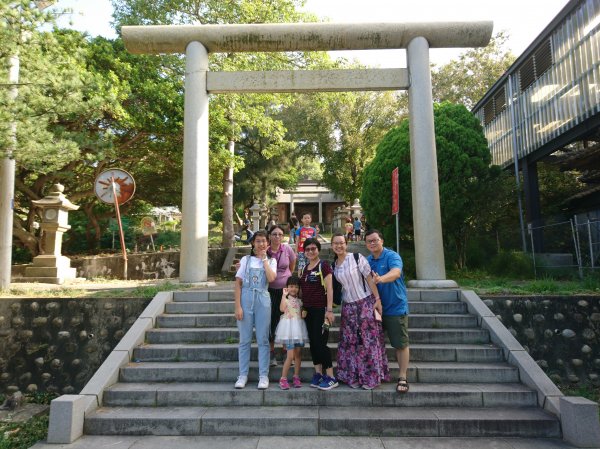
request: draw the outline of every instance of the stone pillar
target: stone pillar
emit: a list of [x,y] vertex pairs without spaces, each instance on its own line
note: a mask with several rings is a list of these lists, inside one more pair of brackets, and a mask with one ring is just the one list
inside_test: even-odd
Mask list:
[[184,106],[184,140],[183,163],[182,219],[180,270],[180,281],[188,283],[207,281],[208,248],[208,224],[209,210],[208,206],[209,186],[209,169],[208,146],[209,131],[208,122],[208,94],[206,88],[206,76],[208,69],[208,54],[206,48],[198,42],[190,42],[186,49],[185,91]]
[[345,212],[343,208],[339,206],[334,209],[333,228],[333,232],[343,232],[344,230],[342,229],[343,223],[342,223]]
[[417,281],[412,281],[411,286],[430,288],[457,287],[455,282],[446,280],[442,234],[437,165],[433,110],[432,89],[429,56],[429,44],[424,37],[416,37],[409,43],[407,51],[407,60],[410,77],[409,99],[410,129],[411,181]]
[[290,216],[292,212],[295,212],[294,201],[294,197],[293,193],[290,193]]
[[323,196],[319,195],[318,206],[318,213],[319,217],[318,222],[321,224],[323,224],[323,220],[322,205],[322,197]]
[[10,158],[1,158],[0,161],[0,290],[9,288],[11,281],[12,250],[13,230],[13,209],[14,187],[15,159]]

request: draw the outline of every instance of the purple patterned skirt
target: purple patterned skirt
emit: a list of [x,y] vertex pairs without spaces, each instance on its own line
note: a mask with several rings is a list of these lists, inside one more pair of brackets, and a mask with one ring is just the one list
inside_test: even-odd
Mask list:
[[340,333],[340,339],[337,356],[337,378],[343,382],[355,387],[360,386],[371,388],[378,386],[383,381],[389,381],[389,373],[388,362],[385,347],[384,335],[381,322],[375,320],[374,313],[375,299],[372,295],[358,301],[350,303],[343,303],[341,316]]

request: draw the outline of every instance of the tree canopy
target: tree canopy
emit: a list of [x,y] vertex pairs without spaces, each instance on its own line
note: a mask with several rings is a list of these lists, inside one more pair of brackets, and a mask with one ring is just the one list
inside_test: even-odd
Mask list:
[[[497,196],[496,186],[501,173],[497,166],[490,166],[491,158],[480,122],[463,106],[446,102],[434,105],[434,115],[442,223],[445,246],[450,249],[457,266],[462,267],[466,264],[466,244],[473,230],[487,220],[501,198]],[[361,202],[371,225],[381,228],[388,243],[395,241],[395,222],[391,214],[391,172],[397,166],[399,170],[400,204],[400,226],[404,239],[412,240],[413,233],[410,164],[409,119],[405,119],[399,126],[388,133],[377,148],[376,156],[370,165],[365,169]]]
[[475,105],[504,73],[517,58],[505,47],[508,36],[505,32],[499,32],[491,38],[490,43],[485,47],[469,49],[460,54],[458,58],[440,66],[432,65],[433,98],[434,102],[448,101],[465,105],[469,109]]

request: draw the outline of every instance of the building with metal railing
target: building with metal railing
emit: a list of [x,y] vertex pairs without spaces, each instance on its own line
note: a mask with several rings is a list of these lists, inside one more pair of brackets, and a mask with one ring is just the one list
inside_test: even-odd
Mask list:
[[534,225],[541,220],[536,163],[554,153],[572,162],[589,184],[589,193],[595,200],[587,202],[589,208],[600,208],[600,114],[600,0],[571,0],[475,106],[472,110],[481,121],[492,155],[493,163],[523,174],[527,220]]

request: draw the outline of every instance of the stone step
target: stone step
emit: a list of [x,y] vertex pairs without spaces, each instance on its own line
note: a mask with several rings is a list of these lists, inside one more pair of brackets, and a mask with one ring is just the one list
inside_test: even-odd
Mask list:
[[[235,382],[239,372],[238,362],[234,361],[192,362],[132,362],[121,368],[120,375],[120,381],[125,382]],[[408,372],[409,382],[434,383],[512,383],[519,382],[519,376],[518,369],[505,363],[430,362],[411,362]],[[302,379],[309,380],[314,372],[311,362],[302,363],[300,374]],[[249,379],[254,382],[258,379],[258,369],[257,362],[251,361],[250,366]],[[269,374],[271,381],[278,381],[281,374],[281,367],[272,367]],[[390,375],[392,379],[398,378],[398,365],[394,362],[390,362]]]
[[[234,297],[234,290],[188,290],[184,291],[175,291],[173,300],[176,302],[196,302],[219,301],[232,301]],[[408,289],[407,294],[409,301],[448,302],[459,301],[460,297],[460,290],[448,290],[444,289],[440,290],[430,290]]]
[[271,383],[269,390],[258,390],[255,384],[248,384],[246,388],[241,390],[234,389],[232,383],[117,383],[104,392],[103,405],[109,407],[141,407],[214,406],[321,406],[334,405],[338,407],[377,407],[386,406],[409,407],[535,407],[537,403],[537,396],[535,392],[520,384],[435,384],[415,383],[410,385],[410,394],[400,395],[395,392],[396,383],[386,383],[376,389],[369,391],[360,389],[354,390],[343,384],[327,393],[310,387],[305,382],[302,388],[293,388],[289,390],[281,390],[277,383]]
[[[224,344],[191,344],[187,345],[171,344],[146,344],[134,349],[133,359],[140,362],[161,361],[165,362],[170,361],[238,361],[238,344]],[[492,345],[474,345],[440,344],[436,345],[418,344],[411,344],[410,349],[410,361],[435,361],[439,362],[450,361],[474,363],[475,362],[500,362],[504,360],[502,350]],[[395,349],[388,344],[385,349],[389,360],[395,360]],[[310,350],[308,344],[303,350],[303,357],[304,363],[310,363]],[[251,360],[257,360],[258,347],[253,343],[251,353]],[[337,359],[337,347],[332,344],[331,349],[333,359]],[[281,349],[277,348],[277,356],[281,357]]]
[[[218,301],[210,302],[173,302],[165,304],[165,313],[170,314],[207,314],[211,313],[220,314],[224,314],[228,313],[233,314],[234,310],[234,305],[233,301]],[[467,314],[467,307],[465,303],[455,301],[453,302],[409,302],[409,308],[411,317],[417,314]]]
[[[158,327],[165,328],[216,327],[229,327],[236,326],[236,320],[232,313],[226,314],[166,314],[159,316],[157,321]],[[477,320],[476,316],[467,314],[422,314],[409,316],[409,326],[416,328],[464,328],[477,327]]]
[[[146,332],[146,342],[151,344],[158,343],[208,343],[237,342],[239,337],[237,328],[229,327],[219,328],[189,328],[175,329],[165,328],[151,329]],[[409,338],[411,343],[448,344],[454,343],[459,344],[467,344],[490,343],[488,330],[478,328],[456,329],[427,329],[409,328]],[[330,328],[330,342],[335,344],[339,339],[339,328]]]
[[186,290],[182,291],[173,291],[173,301],[178,302],[205,302],[234,301],[234,294],[233,290]]
[[503,408],[383,407],[339,407],[321,406],[299,407],[262,407],[240,406],[236,407],[159,407],[111,408],[103,407],[86,416],[84,430],[86,434],[121,435],[264,435],[383,436],[490,437],[534,437],[557,438],[561,437],[560,424],[556,418],[537,408]]

